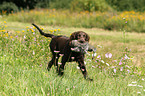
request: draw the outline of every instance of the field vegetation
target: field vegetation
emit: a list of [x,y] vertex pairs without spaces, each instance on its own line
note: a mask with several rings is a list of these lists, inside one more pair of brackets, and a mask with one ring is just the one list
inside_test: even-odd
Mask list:
[[37,9],[37,10],[26,11],[22,10],[22,11],[17,13],[8,15],[6,18],[6,19],[10,21],[27,22],[31,23],[33,22],[38,23],[42,25],[52,25],[72,27],[78,27],[91,28],[98,27],[96,28],[101,28],[109,30],[116,30],[120,31],[124,29],[126,29],[126,31],[128,31],[133,32],[131,31],[140,32],[145,32],[145,16],[144,18],[145,13],[143,12],[128,11],[120,12],[102,12],[98,11],[94,12],[85,11],[79,12],[73,12],[66,10],[57,10],[53,9],[49,10],[50,9],[45,9],[41,10]]
[[[145,50],[145,23],[144,0],[98,0],[28,0],[21,0],[22,3],[18,0],[3,2],[4,0],[0,1],[0,96],[144,96],[145,94]],[[85,57],[86,67],[90,78],[93,78],[93,81],[88,81],[84,79],[78,66],[76,62],[67,63],[64,72],[64,76],[61,77],[56,73],[54,65],[48,73],[46,68],[48,63],[50,60],[52,55],[49,48],[50,38],[46,38],[40,35],[36,28],[31,25],[33,23],[39,25],[41,29],[45,32],[57,35],[65,35],[69,37],[72,32],[79,31],[85,31],[91,37],[90,44],[97,48],[96,56],[92,61],[92,53],[88,52]]]
[[92,53],[88,53],[85,60],[87,69],[90,77],[94,79],[92,82],[84,80],[84,79],[80,71],[75,62],[71,63],[67,63],[65,69],[65,73],[63,77],[60,77],[56,74],[54,66],[50,72],[46,71],[47,64],[51,57],[49,46],[50,39],[42,36],[39,33],[30,23],[25,23],[5,21],[6,17],[5,20],[1,20],[0,31],[0,47],[1,45],[0,54],[1,58],[0,63],[0,73],[1,77],[0,86],[0,95],[4,96],[13,95],[11,96],[20,95],[30,95],[35,96],[33,95],[41,96],[39,95],[50,96],[54,95],[58,96],[65,95],[70,96],[74,95],[81,96],[109,95],[113,95],[114,96],[119,95],[123,96],[125,95],[130,96],[135,95],[143,96],[145,93],[145,85],[144,81],[145,69],[144,63],[145,63],[144,57],[144,38],[145,34],[141,33],[126,33],[126,31],[106,31],[101,29],[93,28],[87,28],[89,29],[83,28],[66,27],[58,26],[43,26],[39,25],[45,32],[49,32],[53,34],[70,36],[71,33],[78,30],[82,30],[88,33],[91,37],[90,44],[95,46],[97,49],[97,55],[93,61],[91,58]]

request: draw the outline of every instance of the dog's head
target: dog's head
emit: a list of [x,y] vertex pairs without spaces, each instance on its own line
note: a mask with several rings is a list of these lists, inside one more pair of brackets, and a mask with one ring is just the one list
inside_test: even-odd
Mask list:
[[82,31],[79,31],[72,33],[70,37],[70,40],[78,40],[78,42],[82,43],[89,42],[90,37],[89,36],[88,34]]

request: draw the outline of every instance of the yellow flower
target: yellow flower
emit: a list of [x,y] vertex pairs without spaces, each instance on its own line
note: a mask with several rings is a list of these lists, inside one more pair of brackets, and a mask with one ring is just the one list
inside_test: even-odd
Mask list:
[[3,22],[6,23],[6,21]]
[[57,29],[54,29],[54,31],[57,31]]
[[5,32],[5,30],[0,30],[3,32]]
[[22,32],[25,32],[23,29]]
[[53,30],[48,30],[51,32],[53,32]]
[[11,35],[10,38],[13,38]]
[[5,36],[8,37],[8,33],[5,33]]
[[44,30],[44,28],[41,28],[41,30]]
[[29,28],[27,25],[26,28]]
[[5,24],[5,29],[7,27]]
[[33,29],[29,29],[33,32],[35,31]]
[[59,31],[60,31],[60,29],[56,29]]
[[20,31],[15,31],[18,33],[20,33]]

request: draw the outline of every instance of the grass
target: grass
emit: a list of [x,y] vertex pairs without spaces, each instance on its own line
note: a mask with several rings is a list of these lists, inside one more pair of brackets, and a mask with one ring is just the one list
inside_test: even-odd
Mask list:
[[[94,28],[94,27],[101,28],[109,30],[117,30],[124,29],[124,28],[128,31],[132,32],[132,31],[145,33],[145,16],[144,18],[145,12],[136,12],[132,11],[118,12],[90,12],[86,11],[82,12],[71,12],[67,10],[61,10],[49,9],[45,9],[41,10],[37,9],[36,10],[24,11],[23,10],[19,12],[14,14],[10,14],[7,16],[3,16],[4,18],[8,20],[21,22],[38,23],[42,25],[58,26],[58,25],[62,26],[73,27]],[[127,23],[124,23],[125,22]]]
[[[74,62],[66,64],[64,75],[63,77],[58,76],[54,67],[48,72],[46,69],[48,61],[49,61],[51,56],[49,46],[50,39],[44,37],[40,35],[38,31],[35,30],[30,23],[26,23],[14,22],[7,21],[7,23],[1,20],[0,23],[0,48],[1,46],[0,53],[1,58],[0,63],[0,74],[1,78],[0,83],[0,95],[3,96],[43,96],[89,96],[124,96],[145,96],[145,68],[144,63],[145,65],[145,58],[144,60],[145,54],[144,50],[145,46],[144,44],[145,38],[145,33],[126,33],[126,39],[124,44],[124,39],[123,32],[107,31],[100,29],[94,28],[90,29],[80,28],[67,27],[53,26],[44,26],[38,25],[43,28],[45,32],[49,32],[55,34],[60,34],[68,36],[73,32],[78,30],[82,30],[88,33],[91,37],[90,44],[97,48],[97,55],[94,60],[91,60],[91,53],[86,54],[86,65],[88,72],[89,76],[95,80],[92,82],[85,80],[79,69],[77,69],[77,64]],[[119,65],[121,58],[125,58],[124,55],[125,53],[131,59],[123,59],[122,62],[126,64]],[[109,58],[105,57],[105,53],[111,53],[113,57]],[[124,67],[123,71],[119,71],[121,67]],[[129,73],[125,70],[130,70],[130,73]],[[124,51],[126,47],[127,47],[127,51]],[[55,28],[58,31],[54,32]],[[106,65],[108,62],[109,66]],[[8,27],[3,27],[6,25]]]

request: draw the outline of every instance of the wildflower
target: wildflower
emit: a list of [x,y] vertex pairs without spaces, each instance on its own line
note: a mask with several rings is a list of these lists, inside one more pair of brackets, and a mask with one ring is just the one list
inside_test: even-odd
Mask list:
[[138,83],[135,81],[133,82],[131,83]]
[[87,64],[84,60],[84,64],[86,65]]
[[95,66],[91,66],[94,68],[95,68]]
[[137,86],[143,88],[143,86],[139,85]]
[[58,62],[59,65],[63,64],[59,62]]
[[128,71],[129,74],[130,72],[130,70],[126,70]]
[[99,55],[96,57],[101,59],[101,56]]
[[11,35],[10,38],[13,38]]
[[80,69],[83,71],[85,71],[85,69]]
[[102,60],[101,61],[102,63],[106,63]]
[[26,39],[26,35],[24,35],[24,39]]
[[120,60],[119,65],[122,65],[122,62]]
[[60,54],[58,55],[63,56],[65,54]]
[[55,53],[59,53],[61,51],[58,51],[54,50]]
[[136,92],[139,94],[141,94],[141,92]]
[[57,29],[54,29],[54,31],[57,31]]
[[60,29],[56,29],[59,31],[60,31]]
[[35,55],[35,51],[33,49],[33,55]]
[[43,64],[39,65],[41,68],[42,65]]
[[14,36],[17,38],[19,36]]
[[130,59],[126,54],[125,55],[124,59]]
[[22,32],[25,32],[23,29]]
[[102,46],[100,45],[96,45],[100,48],[102,48]]
[[123,67],[122,68],[121,66],[120,71],[123,71]]
[[98,53],[94,53],[93,52],[92,57],[95,57],[97,54]]
[[107,58],[111,58],[112,56],[112,54],[110,53],[106,53],[105,56]]
[[106,64],[107,66],[111,66],[107,63]]
[[6,21],[3,22],[6,23]]
[[48,30],[51,32],[53,32],[53,30]]
[[114,73],[116,73],[116,69],[114,67]]
[[73,61],[75,57],[71,57],[71,58]]
[[41,30],[44,30],[44,28],[41,28]]
[[127,23],[127,22],[128,21],[124,22]]
[[142,80],[144,81],[143,77]]
[[77,66],[77,69],[79,69],[81,68]]
[[128,84],[128,86],[138,86],[136,84],[132,85],[134,84]]

